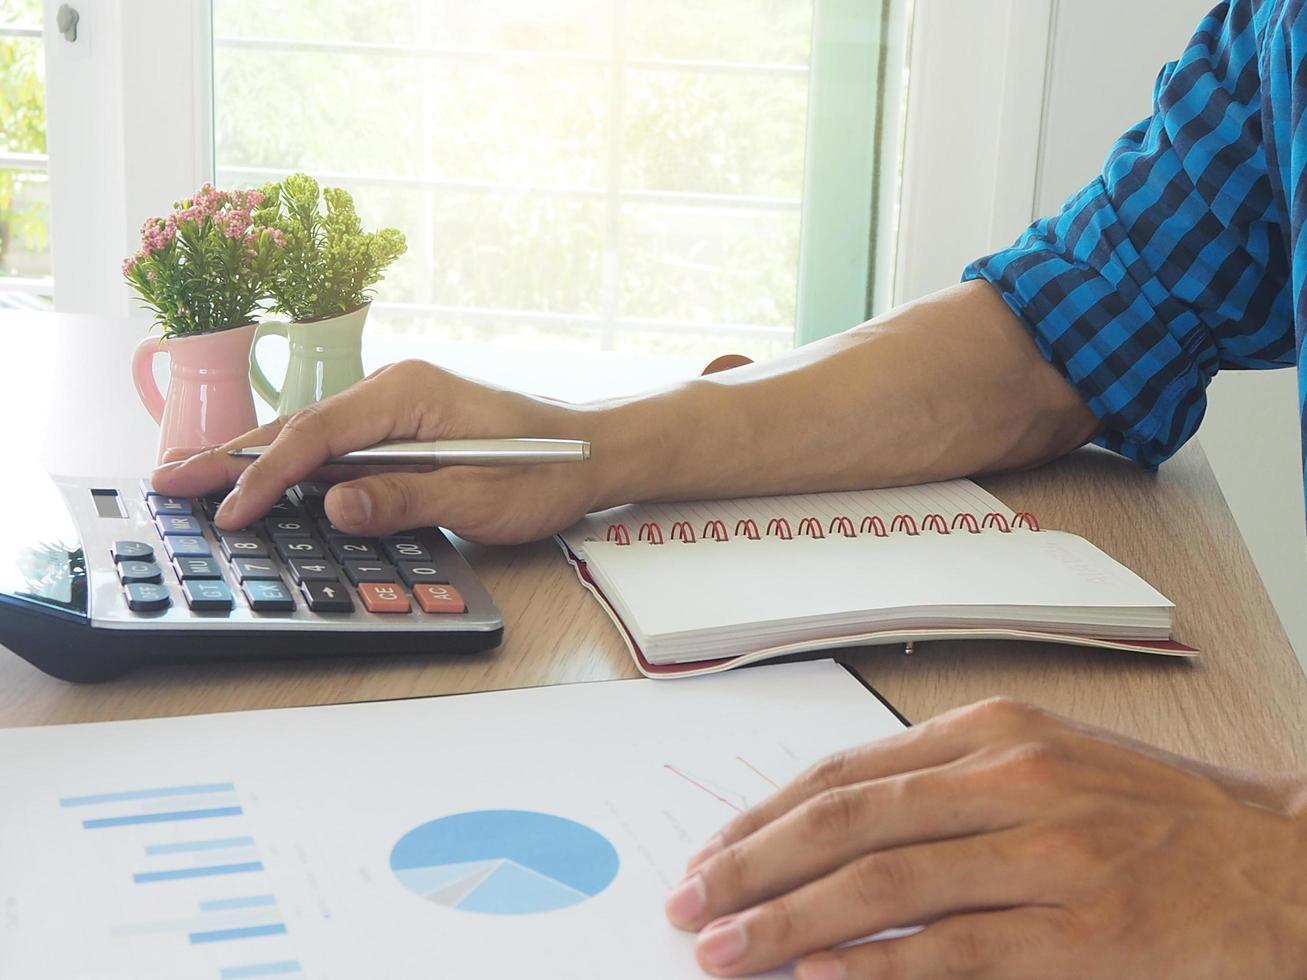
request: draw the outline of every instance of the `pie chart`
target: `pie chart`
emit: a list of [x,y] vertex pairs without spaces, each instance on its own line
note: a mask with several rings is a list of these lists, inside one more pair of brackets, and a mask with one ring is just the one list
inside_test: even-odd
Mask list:
[[547,813],[521,810],[483,810],[453,814],[417,826],[397,841],[390,855],[390,867],[403,886],[432,903],[467,912],[495,915],[518,915],[548,912],[573,906],[602,892],[615,879],[620,863],[616,849],[603,835],[576,821]]

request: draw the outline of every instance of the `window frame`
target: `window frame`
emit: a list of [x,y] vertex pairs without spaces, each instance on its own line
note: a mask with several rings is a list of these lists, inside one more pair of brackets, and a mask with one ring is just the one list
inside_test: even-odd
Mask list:
[[[801,250],[795,345],[845,329],[894,304],[956,280],[965,261],[1019,230],[1033,215],[1052,7],[1058,0],[914,0],[817,0],[813,36],[847,29],[848,19],[876,6],[897,30],[911,17],[905,119],[899,113],[901,91],[885,103],[880,124],[846,112],[835,123],[810,109],[804,205],[800,219]],[[213,177],[211,0],[83,0],[78,42],[69,44],[53,28],[59,0],[44,0],[51,197],[52,265],[60,310],[124,315],[134,308],[118,267],[135,246],[140,222]],[[813,63],[809,83],[817,98],[868,82],[848,62],[848,45],[831,61]],[[870,186],[878,133],[882,154],[901,140],[902,180],[882,181],[878,194]],[[828,175],[848,172],[852,165],[868,174],[849,207],[849,195],[828,193]],[[976,92],[997,109],[998,125],[986,125],[969,98]],[[885,82],[892,59],[876,58],[877,84]],[[864,123],[832,142],[829,131],[851,125],[850,118]],[[885,38],[879,30],[860,39],[883,51]],[[990,52],[980,60],[969,56],[975,49]]]

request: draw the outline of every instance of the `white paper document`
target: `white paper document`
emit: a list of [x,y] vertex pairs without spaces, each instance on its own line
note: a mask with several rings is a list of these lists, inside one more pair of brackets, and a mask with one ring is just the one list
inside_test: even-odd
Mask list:
[[697,978],[691,938],[665,923],[661,905],[691,856],[730,818],[831,752],[901,731],[898,719],[844,669],[828,662],[767,667],[676,683],[625,681],[442,698],[0,731],[0,977],[15,980],[182,980],[418,978]]

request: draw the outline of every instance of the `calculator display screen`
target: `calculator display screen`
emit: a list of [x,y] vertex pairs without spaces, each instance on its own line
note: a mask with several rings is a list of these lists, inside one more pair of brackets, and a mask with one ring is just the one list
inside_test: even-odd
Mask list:
[[43,605],[84,614],[87,608],[86,568],[79,536],[61,495],[45,473],[21,467],[0,476],[0,596],[19,598]]

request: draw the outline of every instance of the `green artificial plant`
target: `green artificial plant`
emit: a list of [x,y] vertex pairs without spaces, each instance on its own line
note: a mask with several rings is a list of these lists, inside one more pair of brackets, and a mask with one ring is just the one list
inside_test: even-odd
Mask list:
[[350,194],[341,188],[320,188],[318,182],[305,174],[295,174],[263,187],[264,202],[253,215],[256,225],[274,230],[284,236],[286,244],[282,258],[268,285],[273,311],[299,322],[322,319],[347,313],[371,301],[371,287],[383,279],[384,270],[407,249],[404,234],[393,228],[365,233]]

